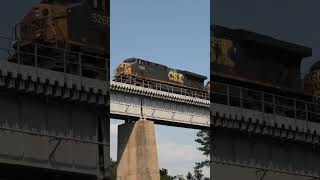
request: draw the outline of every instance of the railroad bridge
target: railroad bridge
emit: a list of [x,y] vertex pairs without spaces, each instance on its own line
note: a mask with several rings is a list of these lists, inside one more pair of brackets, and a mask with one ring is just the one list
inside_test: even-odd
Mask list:
[[[311,117],[318,117],[320,113],[311,109],[312,103],[293,98],[293,107],[281,107],[275,100],[277,95],[268,94],[270,101],[261,98],[254,109],[244,106],[247,98],[241,95],[236,98],[232,93],[222,94],[225,103],[206,100],[184,94],[177,94],[121,82],[96,80],[76,75],[8,62],[5,60],[0,63],[0,115],[0,141],[1,145],[0,154],[0,164],[6,172],[22,177],[28,174],[35,174],[39,177],[45,177],[49,174],[59,174],[60,179],[71,177],[84,178],[100,178],[108,176],[108,171],[110,144],[110,118],[130,120],[137,120],[140,116],[142,107],[145,118],[159,124],[198,129],[207,129],[211,127],[213,148],[211,170],[221,170],[219,164],[235,165],[255,169],[261,169],[265,172],[277,172],[310,177],[319,177],[319,155],[318,150],[320,127],[317,122],[313,122]],[[290,108],[291,116],[277,113],[278,108]],[[13,174],[13,170],[19,169],[26,174]],[[31,55],[36,62],[38,54],[36,52]],[[265,108],[270,108],[274,110],[266,112]],[[65,59],[59,60],[65,63]]]
[[[146,118],[160,124],[201,129],[209,129],[210,124],[209,120],[210,115],[209,111],[210,101],[178,94],[112,81],[109,86],[107,82],[40,68],[3,61],[0,64],[0,82],[1,90],[0,101],[1,105],[0,141],[2,147],[0,151],[0,164],[4,165],[8,172],[18,168],[25,172],[29,169],[38,169],[40,173],[34,173],[38,176],[59,173],[61,178],[73,176],[94,178],[108,176],[108,172],[110,145],[110,126],[109,117],[135,121],[139,119],[142,106]],[[110,86],[110,96],[108,91]]]

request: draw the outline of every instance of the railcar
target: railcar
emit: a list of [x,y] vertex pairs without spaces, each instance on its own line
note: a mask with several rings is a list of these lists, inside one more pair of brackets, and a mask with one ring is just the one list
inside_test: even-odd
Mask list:
[[232,29],[220,26],[214,25],[211,28],[211,76],[211,102],[224,104],[270,113],[276,114],[293,118],[315,121],[320,121],[318,114],[319,110],[319,105],[314,103],[311,96],[305,93],[303,89],[303,82],[301,78],[300,65],[303,58],[308,57],[312,55],[312,49],[299,45],[275,39],[271,37],[240,29]]
[[206,76],[200,75],[192,72],[170,68],[164,65],[159,64],[155,63],[145,60],[137,58],[128,58],[118,65],[115,71],[115,75],[114,76],[116,81],[136,81],[134,82],[136,85],[147,86],[152,86],[152,88],[160,89],[177,93],[184,93],[184,91],[192,95],[196,95],[197,94],[202,96],[208,93],[205,88],[204,82],[207,78]]
[[[34,58],[29,54],[36,53],[39,55],[37,65],[49,69],[62,71],[66,70],[71,73],[80,71],[84,76],[88,76],[93,78],[106,79],[109,57],[109,0],[43,0],[38,4],[33,6],[31,9],[16,26],[15,31],[14,44],[14,48],[20,52],[20,63],[30,65],[35,65]],[[86,55],[81,55],[81,63],[79,60],[79,52]],[[17,62],[17,55],[11,60]],[[42,57],[52,57],[51,61]],[[74,66],[81,64],[81,69]]]
[[240,29],[232,29],[215,25],[211,27],[212,36],[211,49],[211,72],[215,81],[233,81],[229,83],[241,82],[242,85],[247,84],[247,85],[252,84],[252,87],[260,85],[265,89],[267,87],[283,91],[287,91],[299,93],[303,92],[300,69],[300,65],[303,58],[308,57],[312,55],[312,49],[299,45],[275,39],[271,37]]

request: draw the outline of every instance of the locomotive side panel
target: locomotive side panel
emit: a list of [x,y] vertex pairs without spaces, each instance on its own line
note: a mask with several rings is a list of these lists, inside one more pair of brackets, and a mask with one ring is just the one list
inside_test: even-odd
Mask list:
[[76,44],[80,44],[87,49],[92,50],[98,50],[102,55],[104,48],[109,49],[109,47],[105,47],[105,42],[107,39],[106,34],[109,34],[109,31],[107,27],[108,19],[105,15],[102,9],[101,5],[95,8],[90,6],[86,1],[82,6],[76,6],[68,10],[69,15],[68,22],[70,41]]
[[135,69],[138,73],[138,75],[143,77],[170,83],[176,84],[181,86],[185,86],[202,90],[204,87],[204,82],[205,78],[201,79],[193,76],[191,74],[184,71],[177,70],[169,68],[165,66],[149,62],[145,62],[144,66],[138,65],[138,63],[135,67]]

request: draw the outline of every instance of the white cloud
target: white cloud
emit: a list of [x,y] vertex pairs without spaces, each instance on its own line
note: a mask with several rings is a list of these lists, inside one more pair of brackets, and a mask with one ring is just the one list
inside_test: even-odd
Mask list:
[[[169,142],[165,144],[158,144],[157,146],[159,163],[161,168],[165,168],[169,170],[169,174],[176,175],[180,174],[185,176],[189,171],[193,173],[193,168],[196,162],[201,162],[199,161],[205,160],[206,157],[204,156],[197,150],[195,145],[190,145],[186,144],[184,145],[178,144],[171,142]],[[209,177],[209,167],[208,169],[204,169],[204,172],[205,176]]]

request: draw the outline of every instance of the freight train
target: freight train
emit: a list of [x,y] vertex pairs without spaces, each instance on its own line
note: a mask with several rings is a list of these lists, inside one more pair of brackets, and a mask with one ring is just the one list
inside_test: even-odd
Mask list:
[[[49,69],[61,71],[65,70],[73,73],[81,71],[82,75],[94,78],[102,79],[106,79],[109,60],[109,0],[42,0],[39,4],[35,5],[24,17],[19,24],[16,25],[15,32],[15,43],[13,47],[20,52],[21,59],[19,63],[30,65],[35,65],[33,57],[27,53],[32,53],[36,52],[39,56],[37,65]],[[81,61],[79,63],[79,56],[77,52],[82,52]],[[10,60],[17,62],[17,54]],[[44,57],[54,57],[56,59],[42,58]],[[81,63],[81,69],[75,67]]]
[[205,99],[209,99],[208,91],[206,89],[204,82],[208,77],[187,71],[179,70],[170,68],[164,65],[159,64],[155,63],[145,60],[137,58],[128,58],[118,65],[115,71],[114,77],[115,81],[119,81],[132,84],[133,83],[138,86],[144,86],[150,88],[181,94],[185,94],[189,96],[193,96]]
[[[320,119],[315,114],[320,111],[318,105],[314,104],[313,97],[304,92],[300,69],[300,65],[303,58],[311,56],[313,51],[310,48],[295,44],[282,41],[271,37],[240,29],[232,29],[220,26],[214,25],[211,28],[211,97],[211,102],[231,105],[270,113],[274,113],[289,117],[320,121]],[[310,105],[305,103],[310,101]]]

